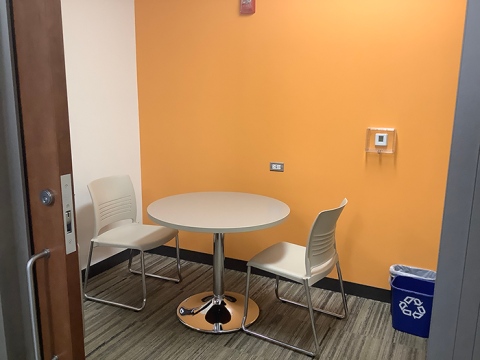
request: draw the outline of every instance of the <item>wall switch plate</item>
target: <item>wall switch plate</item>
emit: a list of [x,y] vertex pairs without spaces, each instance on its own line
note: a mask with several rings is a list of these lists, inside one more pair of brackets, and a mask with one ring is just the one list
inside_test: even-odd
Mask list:
[[270,162],[270,171],[284,172],[284,163],[276,162]]
[[375,145],[378,146],[387,146],[388,138],[388,134],[386,133],[376,133],[375,136]]

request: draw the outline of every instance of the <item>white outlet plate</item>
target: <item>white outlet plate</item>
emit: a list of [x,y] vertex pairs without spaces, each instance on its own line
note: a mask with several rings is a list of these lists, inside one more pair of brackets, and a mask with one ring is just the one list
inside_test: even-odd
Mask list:
[[284,172],[284,163],[276,162],[270,162],[270,171]]

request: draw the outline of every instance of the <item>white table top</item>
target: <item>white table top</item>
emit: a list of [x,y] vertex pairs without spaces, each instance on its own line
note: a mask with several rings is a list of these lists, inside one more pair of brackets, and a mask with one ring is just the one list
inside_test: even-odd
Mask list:
[[209,233],[234,233],[258,230],[268,228],[279,224],[286,220],[290,212],[290,208],[284,203],[278,200],[264,196],[245,193],[229,192],[196,192],[170,196],[156,201],[149,205],[147,209],[148,217],[157,224],[180,230]]

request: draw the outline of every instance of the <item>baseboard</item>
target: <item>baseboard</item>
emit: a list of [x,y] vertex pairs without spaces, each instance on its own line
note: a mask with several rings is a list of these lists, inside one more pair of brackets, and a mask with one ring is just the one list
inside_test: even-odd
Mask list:
[[[383,289],[355,283],[344,281],[344,288],[346,293],[352,295],[383,302],[390,303],[390,290]],[[181,258],[188,261],[211,265],[213,264],[213,255],[194,251],[181,249],[180,252]],[[315,284],[314,287],[334,291],[339,291],[339,282],[337,279],[325,278]],[[225,258],[225,268],[245,272],[247,271],[246,261],[230,258]],[[176,257],[176,250],[172,247],[163,246],[152,250],[150,252],[160,255],[172,257]],[[252,269],[252,273],[267,277],[274,278],[273,274],[256,269]]]
[[[390,303],[391,295],[389,290],[369,286],[346,281],[344,281],[344,289],[347,294],[383,302]],[[127,260],[129,256],[129,250],[125,250],[104,260],[90,267],[90,273],[89,277],[99,274]],[[185,260],[209,265],[213,265],[213,255],[189,250],[181,249],[180,252],[181,259]],[[339,291],[339,282],[337,279],[325,278],[315,284],[314,287],[334,291]],[[246,272],[246,261],[230,258],[225,258],[225,268],[243,272]],[[151,253],[171,257],[176,257],[176,251],[174,247],[163,246],[149,251]],[[252,269],[252,273],[267,277],[274,278],[273,274],[256,269]],[[84,280],[85,270],[82,270],[82,280]]]

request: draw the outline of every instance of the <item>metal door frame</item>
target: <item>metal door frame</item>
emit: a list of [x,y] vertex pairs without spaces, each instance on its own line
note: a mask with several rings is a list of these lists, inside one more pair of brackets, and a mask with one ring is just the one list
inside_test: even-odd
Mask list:
[[30,323],[30,315],[28,301],[27,277],[25,265],[31,254],[28,217],[27,215],[26,190],[24,178],[24,166],[18,106],[17,101],[16,76],[13,58],[14,50],[11,29],[11,9],[9,0],[0,0],[0,169],[0,189],[2,189],[2,201],[0,201],[0,226],[1,230],[0,253],[0,290],[1,296],[0,313],[0,326],[4,335],[0,342],[0,347],[9,359],[33,359],[33,344]]

